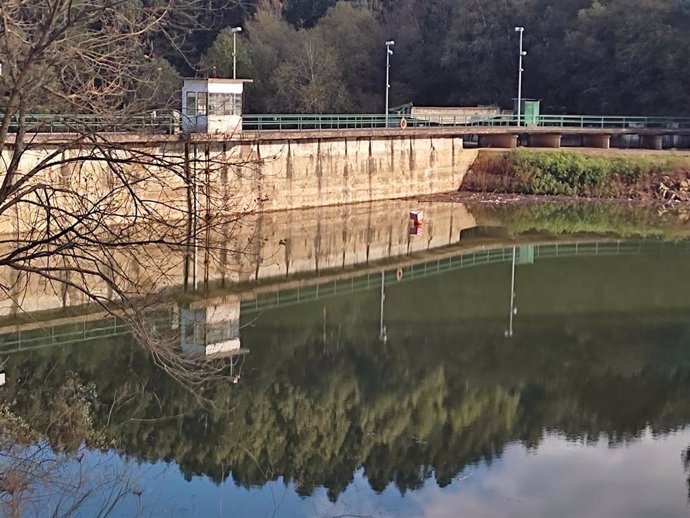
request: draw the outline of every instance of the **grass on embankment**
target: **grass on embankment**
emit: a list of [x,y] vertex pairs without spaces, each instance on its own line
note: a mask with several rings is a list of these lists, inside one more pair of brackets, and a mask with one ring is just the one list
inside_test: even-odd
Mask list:
[[481,153],[463,182],[461,190],[480,192],[490,192],[611,198],[683,200],[690,201],[690,158],[686,156],[599,154],[587,154],[567,151],[547,152],[520,149],[501,153]]

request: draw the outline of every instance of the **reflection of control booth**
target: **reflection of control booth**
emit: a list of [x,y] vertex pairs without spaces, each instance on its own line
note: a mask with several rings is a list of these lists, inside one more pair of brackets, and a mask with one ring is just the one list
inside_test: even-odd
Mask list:
[[214,358],[225,357],[230,358],[231,375],[235,383],[239,382],[240,374],[234,370],[249,350],[241,348],[240,331],[240,300],[236,297],[219,297],[221,298],[193,302],[186,308],[180,308],[180,329],[181,345],[184,352],[190,355]]

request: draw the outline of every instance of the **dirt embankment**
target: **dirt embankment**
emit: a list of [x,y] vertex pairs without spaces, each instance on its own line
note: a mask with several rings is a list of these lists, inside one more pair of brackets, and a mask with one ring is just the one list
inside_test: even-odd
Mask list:
[[669,201],[690,202],[690,155],[669,153],[663,154],[616,153],[586,153],[562,151],[548,152],[529,150],[516,150],[499,153],[484,153],[479,156],[466,176],[460,190],[470,192],[511,194],[641,200],[646,201]]

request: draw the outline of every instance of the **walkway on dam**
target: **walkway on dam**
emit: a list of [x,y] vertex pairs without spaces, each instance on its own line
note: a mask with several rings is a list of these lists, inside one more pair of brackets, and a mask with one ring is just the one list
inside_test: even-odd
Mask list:
[[[528,121],[509,114],[489,116],[483,115],[410,117],[403,115],[359,114],[244,114],[242,121],[242,130],[231,134],[196,134],[186,137],[195,141],[225,141],[230,140],[253,141],[372,137],[439,136],[455,136],[477,141],[480,147],[512,148],[520,143],[535,147],[560,148],[563,139],[579,138],[579,145],[605,149],[610,147],[612,138],[623,136],[633,137],[640,148],[661,149],[668,146],[669,137],[685,137],[690,147],[690,117],[646,116],[548,115],[540,115]],[[134,116],[119,116],[107,117],[79,114],[34,114],[26,116],[27,131],[51,136],[52,142],[73,133],[94,132],[112,135],[119,134],[122,141],[145,142],[179,140],[180,114],[159,113]],[[15,123],[10,126],[10,131],[17,130]]]
[[611,148],[611,138],[624,136],[636,138],[635,143],[641,148],[661,150],[665,147],[676,147],[675,143],[664,143],[671,137],[690,137],[690,118],[618,116],[566,115],[540,115],[528,121],[515,115],[473,116],[447,116],[441,115],[411,118],[403,115],[382,116],[378,115],[274,115],[246,115],[243,119],[243,139],[257,140],[325,138],[355,138],[359,136],[456,136],[476,141],[479,147],[502,148],[514,148],[520,143],[532,147],[561,148],[564,138],[569,139],[569,145],[606,149]]

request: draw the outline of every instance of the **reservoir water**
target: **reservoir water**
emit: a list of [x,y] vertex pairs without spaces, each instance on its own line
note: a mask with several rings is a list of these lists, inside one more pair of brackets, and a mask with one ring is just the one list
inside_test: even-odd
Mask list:
[[[223,357],[223,377],[189,387],[161,367],[126,325],[70,296],[30,280],[1,306],[0,351],[6,382],[1,390],[0,515],[13,516],[433,517],[688,516],[690,451],[690,226],[683,210],[603,204],[461,204],[406,201],[260,216],[234,234],[235,243],[247,241],[246,253],[213,250],[197,271],[206,293],[172,291],[149,309],[157,332],[174,337],[181,352]],[[191,269],[171,267],[170,286],[182,286]],[[421,227],[408,222],[408,213],[415,208],[426,211]]]

